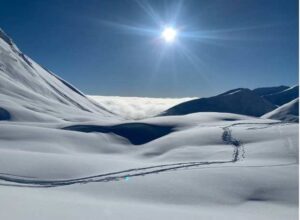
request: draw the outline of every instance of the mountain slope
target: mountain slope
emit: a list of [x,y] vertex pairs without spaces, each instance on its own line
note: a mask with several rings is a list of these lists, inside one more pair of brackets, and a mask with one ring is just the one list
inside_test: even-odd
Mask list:
[[291,87],[287,86],[281,85],[283,86],[269,87],[264,87],[253,89],[252,91],[256,94],[260,96],[263,96],[272,94],[280,92],[285,90]]
[[291,101],[266,114],[262,116],[262,118],[273,119],[275,119],[287,122],[298,122],[299,120],[299,98],[296,99]]
[[0,29],[0,104],[1,112],[0,120],[29,121],[50,121],[65,120],[69,121],[81,119],[110,117],[112,114],[101,106],[88,99],[87,97],[71,85],[61,79],[49,71],[43,68],[21,52],[9,37]]
[[270,103],[254,93],[248,89],[241,88],[239,89],[231,90],[222,94],[212,97],[206,98],[202,98],[182,103],[167,110],[161,115],[181,115],[193,113],[198,112],[224,112],[254,116],[260,116],[276,108]]
[[299,86],[294,86],[292,87],[291,87],[279,92],[270,94],[269,95],[261,96],[264,98],[275,105],[281,106],[282,105],[287,103],[299,97]]

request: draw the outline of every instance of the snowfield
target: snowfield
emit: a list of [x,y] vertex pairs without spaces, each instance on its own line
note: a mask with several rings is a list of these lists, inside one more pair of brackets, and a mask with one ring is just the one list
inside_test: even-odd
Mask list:
[[273,119],[282,120],[292,122],[299,122],[299,98],[297,98],[289,102],[262,116],[262,118],[266,118]]
[[[218,113],[198,113],[193,115],[148,119],[142,122],[164,126],[174,126],[174,131],[148,143],[140,145],[130,144],[128,140],[114,134],[90,133],[61,130],[59,125],[55,128],[47,128],[36,125],[21,125],[2,122],[0,131],[1,147],[0,161],[1,167],[1,208],[0,219],[101,219],[105,218],[116,219],[124,218],[141,219],[165,218],[182,219],[297,219],[298,205],[298,124],[283,124],[276,121],[249,118],[232,114]],[[18,211],[9,212],[12,208]]]
[[137,120],[127,119],[110,110],[107,106],[95,102],[21,53],[4,32],[0,32],[0,219],[24,220],[83,219],[133,219],[181,219],[228,219],[232,220],[249,219],[267,220],[298,219],[298,151],[299,147],[298,132],[298,124],[228,113],[206,112],[189,114],[180,116],[163,116]]

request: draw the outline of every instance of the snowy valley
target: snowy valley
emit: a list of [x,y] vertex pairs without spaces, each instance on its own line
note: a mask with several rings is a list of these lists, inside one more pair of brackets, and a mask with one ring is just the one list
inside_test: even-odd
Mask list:
[[[107,103],[107,99],[87,96],[53,73],[44,68],[22,53],[8,36],[0,29],[0,205],[0,219],[24,220],[43,219],[137,219],[228,219],[232,220],[245,219],[277,220],[298,218],[298,152],[299,148],[298,131],[298,86],[291,87],[283,86],[250,90],[243,88],[232,90],[213,97],[172,100],[162,106],[157,107],[158,100],[151,100],[150,108],[145,108],[145,100],[140,101],[140,108],[136,106],[125,112],[115,103],[126,102],[123,106],[132,105],[120,98],[113,104]],[[134,109],[144,109],[136,113]]]

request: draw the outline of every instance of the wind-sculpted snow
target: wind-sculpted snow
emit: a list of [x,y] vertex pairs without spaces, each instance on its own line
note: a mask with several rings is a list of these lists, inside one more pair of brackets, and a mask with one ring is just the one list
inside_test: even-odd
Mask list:
[[[157,213],[156,218],[177,217],[190,219],[207,217],[202,211],[209,209],[213,220],[221,218],[213,210],[217,207],[222,207],[222,214],[229,217],[232,209],[243,219],[278,219],[282,218],[297,219],[297,177],[298,139],[297,135],[298,125],[225,113],[198,113],[185,116],[171,116],[146,119],[134,124],[128,123],[108,125],[100,122],[73,124],[63,122],[51,124],[45,123],[23,124],[6,121],[0,122],[0,165],[1,217],[8,219],[19,219],[16,213],[3,214],[12,200],[29,201],[25,204],[13,203],[22,215],[22,219],[37,219],[25,211],[40,208],[41,201],[46,202],[48,209],[43,211],[45,219],[58,219],[62,216],[66,219],[81,219],[70,214],[86,212],[90,208],[94,214],[89,213],[90,219],[105,218],[109,216],[100,211],[110,203],[108,210],[114,210],[109,219],[120,219],[120,211],[127,218],[139,219],[145,214]],[[173,128],[171,132],[139,145],[132,144],[122,132],[129,128],[130,137],[148,135],[159,127]],[[164,211],[175,204],[180,205],[181,209],[188,209],[190,214]],[[75,198],[79,201],[87,201],[86,205],[76,206]],[[139,213],[134,209],[126,207],[130,203],[143,212]],[[60,201],[64,203],[64,215],[59,211]],[[264,212],[269,207],[276,208],[276,212]],[[18,195],[10,192],[10,188],[20,193]],[[57,195],[49,198],[45,192]],[[263,212],[256,212],[261,205]],[[60,129],[69,126],[69,130]],[[77,197],[78,193],[85,198]]]
[[264,115],[261,117],[264,118],[275,119],[280,120],[286,122],[299,122],[299,98],[295,98],[297,99],[291,101]]
[[[5,174],[0,174],[0,180],[8,182],[13,186],[42,187],[53,187],[70,185],[77,184],[83,184],[99,182],[105,182],[125,180],[129,178],[143,176],[153,174],[158,174],[163,172],[172,171],[180,171],[178,170],[205,165],[222,164],[235,162],[237,161],[230,160],[226,161],[201,162],[193,162],[170,164],[165,164],[156,166],[136,168],[125,170],[109,173],[101,174],[93,176],[89,176],[76,179],[56,180],[44,180],[32,179],[21,177]],[[1,185],[5,185],[7,186],[10,185],[5,183]]]
[[[221,161],[205,161],[187,162],[168,164],[163,164],[154,166],[134,168],[108,173],[72,179],[58,180],[41,180],[34,178],[27,178],[25,177],[0,173],[0,180],[11,183],[2,185],[37,187],[53,187],[77,184],[84,184],[94,182],[104,182],[117,181],[152,174],[158,174],[163,172],[172,171],[202,166],[217,165],[237,162],[241,157],[240,153],[241,143],[233,137],[230,128],[232,125],[223,128],[222,140],[227,144],[232,145],[233,147],[232,159]],[[132,123],[130,124],[102,127],[98,126],[70,126],[63,129],[87,132],[101,132],[106,133],[110,132],[118,134],[127,138],[134,144],[143,144],[147,142],[144,136],[142,139],[138,139],[139,135],[145,136],[145,135],[153,133],[153,130],[167,129],[169,133],[172,127],[163,127],[139,123]],[[243,148],[242,158],[245,158],[245,153]],[[129,129],[129,132],[122,129]],[[160,137],[161,135],[159,137],[155,137],[155,139]],[[150,137],[154,139],[154,136]]]

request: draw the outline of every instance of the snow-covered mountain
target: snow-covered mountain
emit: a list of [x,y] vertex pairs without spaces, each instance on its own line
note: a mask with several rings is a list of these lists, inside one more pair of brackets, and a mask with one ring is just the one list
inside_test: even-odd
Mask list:
[[[194,113],[182,116],[154,117],[136,121],[122,119],[106,110],[103,106],[95,103],[66,82],[40,66],[21,52],[7,35],[1,30],[0,35],[0,202],[0,219],[19,220],[46,220],[61,219],[68,220],[129,219],[133,220],[148,219],[157,219],[192,220],[196,219],[267,220],[298,219],[298,151],[299,147],[298,132],[298,123],[282,123],[276,120],[251,117],[237,114],[209,112]],[[259,115],[275,107],[248,89],[236,89],[199,103],[209,103],[207,109],[217,106],[222,111],[240,111],[245,114]]]
[[280,85],[282,86],[271,87],[267,87],[257,88],[253,90],[254,93],[260,96],[264,96],[276,93],[281,92],[285,90],[291,88],[288,86]]
[[279,120],[286,122],[299,122],[299,98],[297,98],[287,103],[268,113],[262,116],[262,118],[276,119]]
[[160,115],[183,115],[198,112],[224,112],[254,116],[258,117],[263,115],[274,110],[279,106],[289,102],[294,99],[299,98],[299,86],[287,87],[289,86],[279,86],[277,87],[268,87],[258,88],[253,90],[247,89],[234,89],[216,96],[206,98],[202,98],[189,101],[179,104],[165,111]]
[[250,90],[243,88],[228,91],[219,95],[207,98],[202,98],[182,103],[171,108],[161,114],[165,116],[170,115],[183,115],[198,112],[223,112],[239,114],[247,115],[252,116],[261,116],[266,113],[275,109],[275,106]]
[[90,119],[110,117],[112,114],[104,108],[89,99],[82,93],[72,86],[51,72],[42,67],[21,52],[9,37],[0,29],[0,116],[0,120],[25,121],[77,121],[81,119]]
[[299,97],[299,86],[292,86],[294,87],[290,87],[284,90],[262,96],[262,97],[275,105],[280,106],[285,104]]

